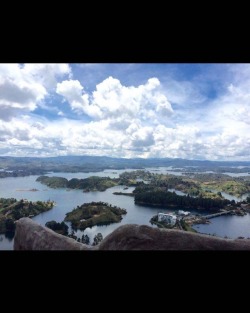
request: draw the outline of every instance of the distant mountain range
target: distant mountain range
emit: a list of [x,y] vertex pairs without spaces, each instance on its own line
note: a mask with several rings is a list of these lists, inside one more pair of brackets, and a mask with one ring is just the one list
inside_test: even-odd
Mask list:
[[116,158],[104,156],[62,156],[42,158],[40,157],[16,157],[2,156],[0,159],[0,169],[19,171],[17,170],[24,170],[39,169],[49,171],[71,171],[75,172],[82,171],[97,171],[105,169],[119,169],[134,168],[141,169],[147,167],[165,167],[172,166],[175,168],[191,167],[189,171],[193,171],[197,167],[206,170],[211,170],[223,168],[225,172],[227,167],[236,167],[241,166],[250,167],[250,161],[219,161],[197,160],[191,160],[176,158],[151,158],[147,159],[139,158],[134,158],[130,159],[124,158]]

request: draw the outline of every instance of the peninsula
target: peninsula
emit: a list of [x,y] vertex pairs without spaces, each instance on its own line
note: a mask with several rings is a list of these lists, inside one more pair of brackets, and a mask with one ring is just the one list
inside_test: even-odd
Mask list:
[[27,199],[22,199],[18,201],[13,198],[0,198],[0,234],[8,232],[15,232],[15,221],[23,217],[32,217],[49,210],[53,208],[55,202],[47,200],[46,202],[42,201],[38,201],[34,202],[26,200]]

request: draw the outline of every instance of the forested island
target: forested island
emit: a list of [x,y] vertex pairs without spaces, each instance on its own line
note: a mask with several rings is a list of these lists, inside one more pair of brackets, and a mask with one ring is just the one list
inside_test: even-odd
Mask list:
[[241,177],[232,177],[228,175],[224,174],[220,174],[208,173],[197,174],[191,173],[190,175],[180,176],[176,176],[169,174],[155,174],[151,180],[151,185],[161,187],[166,187],[170,189],[174,188],[175,189],[183,192],[192,196],[200,196],[209,198],[213,198],[222,197],[221,192],[225,192],[229,194],[234,196],[239,197],[246,193],[250,192],[250,177],[245,176]]
[[[133,192],[136,204],[171,207],[190,209],[206,210],[215,212],[228,206],[234,208],[242,203],[226,199],[222,196],[221,192],[224,191],[229,194],[232,194],[236,196],[249,192],[249,180],[241,180],[238,178],[233,178],[227,175],[221,174],[197,174],[192,177],[184,177],[180,176],[178,177],[171,175],[155,174],[148,185],[142,182],[138,184]],[[169,191],[169,189],[179,190],[185,193],[185,195],[179,195],[175,192]],[[250,200],[248,197],[246,203]]]
[[76,189],[80,189],[84,191],[84,192],[95,191],[104,191],[108,188],[115,186],[119,183],[117,179],[112,179],[108,177],[104,177],[92,176],[88,178],[84,179],[73,178],[69,180],[65,179],[67,178],[59,177],[40,176],[35,180],[51,188],[61,188]]
[[97,176],[93,176],[83,179],[73,178],[69,180],[65,178],[61,177],[51,176],[53,177],[45,176],[40,176],[35,180],[51,188],[59,188],[76,189],[80,189],[85,192],[94,191],[104,191],[109,188],[116,186],[116,185],[135,186],[138,184],[138,179],[143,180],[150,179],[154,175],[146,171],[138,170],[131,172],[125,172],[119,175],[119,178],[101,177]]
[[140,170],[136,170],[132,172],[125,172],[119,175],[119,178],[93,176],[83,179],[73,178],[69,180],[63,177],[59,177],[39,176],[36,180],[49,187],[54,188],[81,189],[84,191],[104,191],[108,188],[118,185],[121,185],[129,187],[137,187],[135,192],[139,191],[139,187],[141,186],[145,189],[145,184],[151,189],[158,187],[170,189],[175,189],[193,197],[212,198],[212,199],[223,198],[222,192],[238,197],[250,192],[250,177],[246,176],[240,177],[234,177],[224,174],[214,174],[210,173],[196,174],[193,173],[189,175],[181,176],[176,176],[169,174],[161,174],[151,173],[147,171]]
[[157,206],[173,207],[189,209],[197,209],[215,211],[225,207],[227,205],[232,203],[235,204],[235,200],[229,201],[231,200],[216,198],[217,199],[199,197],[183,196],[178,195],[174,192],[170,192],[166,190],[159,189],[147,190],[140,189],[140,192],[135,191],[135,203],[137,204]]
[[83,205],[79,206],[72,211],[66,214],[65,221],[71,222],[71,225],[74,230],[79,229],[83,231],[88,227],[92,227],[96,225],[108,225],[112,223],[116,223],[122,221],[122,216],[128,212],[126,210],[112,205],[107,203],[101,202],[92,202],[90,203],[84,203]]
[[[125,172],[119,175],[119,178],[102,177],[94,176],[84,179],[73,178],[69,180],[62,177],[56,177],[40,176],[36,180],[52,188],[57,188],[80,189],[85,192],[90,191],[104,191],[108,188],[118,185],[127,186],[125,187],[135,186],[133,193],[118,192],[114,192],[115,195],[120,195],[135,196],[135,203],[158,206],[177,206],[186,208],[218,210],[230,204],[235,205],[235,200],[229,201],[223,197],[222,192],[238,197],[246,193],[250,192],[250,178],[246,177],[232,177],[228,175],[208,173],[200,174],[193,174],[182,176],[176,176],[169,174],[150,173],[149,171],[137,170],[129,172]],[[184,195],[178,195],[173,190],[184,192]]]
[[47,200],[46,202],[42,201],[38,201],[34,202],[26,200],[27,199],[22,199],[18,201],[13,198],[0,198],[0,234],[8,232],[15,232],[15,221],[23,217],[32,217],[49,210],[53,208],[55,202]]

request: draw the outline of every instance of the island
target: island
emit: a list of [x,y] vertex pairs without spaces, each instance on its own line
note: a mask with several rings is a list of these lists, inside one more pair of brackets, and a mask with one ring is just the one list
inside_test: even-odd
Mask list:
[[135,193],[123,192],[113,192],[114,195],[119,195],[132,196],[133,198],[134,194]]
[[33,191],[31,192],[40,191],[38,189],[34,188],[30,189],[18,189],[15,191]]
[[73,178],[69,180],[63,177],[59,177],[55,176],[50,177],[45,175],[39,177],[35,180],[51,188],[67,188],[67,192],[71,189],[80,189],[85,192],[96,191],[104,191],[109,188],[119,185],[125,186],[124,190],[128,189],[128,186],[136,186],[145,181],[146,182],[150,180],[154,175],[147,171],[140,170],[136,170],[136,171],[120,173],[119,178],[102,177],[96,176],[91,176],[87,178],[83,179]]
[[104,177],[92,176],[85,179],[71,178],[73,179],[68,180],[65,178],[52,176],[54,177],[44,176],[40,176],[35,180],[51,188],[59,188],[76,189],[80,189],[84,191],[84,192],[95,191],[104,191],[109,188],[117,185],[119,180],[115,179],[111,179],[110,177]]
[[33,202],[26,199],[17,200],[14,198],[0,198],[0,234],[8,232],[15,232],[15,221],[23,217],[32,217],[52,209],[55,203],[49,200],[45,202],[43,201],[39,201]]
[[166,190],[153,188],[148,190],[137,192],[139,191],[135,190],[135,199],[134,197],[135,204],[158,206],[172,207],[188,209],[195,209],[202,210],[217,211],[222,208],[230,204],[235,204],[235,200],[229,201],[231,200],[216,198],[217,199],[198,197],[192,197],[188,195],[183,195],[185,196],[178,195],[174,192],[170,192]]
[[112,223],[116,223],[122,221],[122,216],[128,212],[126,210],[110,204],[102,202],[92,202],[90,203],[84,203],[83,205],[79,206],[72,211],[66,214],[65,221],[71,222],[72,229],[79,229],[83,231],[88,227],[92,227],[96,225],[108,225]]

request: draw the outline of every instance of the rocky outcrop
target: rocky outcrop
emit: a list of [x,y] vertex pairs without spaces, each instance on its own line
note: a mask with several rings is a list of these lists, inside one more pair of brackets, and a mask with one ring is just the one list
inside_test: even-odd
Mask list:
[[224,239],[216,237],[194,233],[177,230],[159,229],[144,225],[129,224],[121,226],[108,235],[98,246],[91,246],[85,245],[74,240],[58,234],[47,228],[39,225],[28,218],[22,218],[16,222],[16,231],[14,241],[14,250],[250,250],[250,240],[244,239],[239,239],[235,240],[229,239]]
[[16,228],[14,240],[14,250],[84,250],[89,249],[87,245],[82,244],[71,238],[58,234],[50,229],[42,226],[36,223],[29,218],[20,218],[16,223]]
[[233,240],[231,239],[226,239],[195,233],[178,230],[176,230],[153,228],[149,226],[143,225],[128,224],[120,227],[115,230],[102,241],[99,248],[101,250],[250,250],[250,240],[244,239]]

